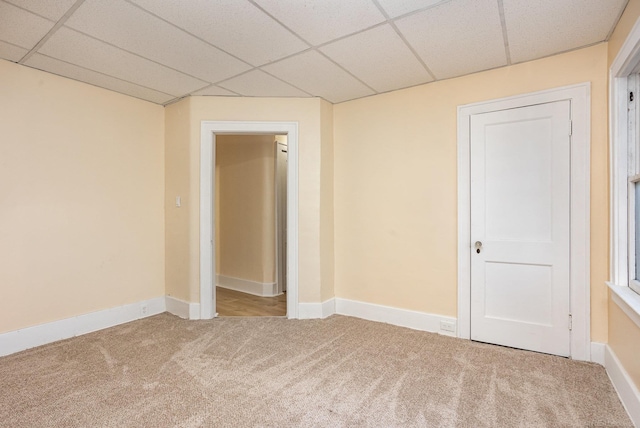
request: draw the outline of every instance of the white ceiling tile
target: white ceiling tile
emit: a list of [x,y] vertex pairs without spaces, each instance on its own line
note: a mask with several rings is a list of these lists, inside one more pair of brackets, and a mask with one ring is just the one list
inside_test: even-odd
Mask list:
[[343,39],[320,48],[320,50],[360,79],[379,92],[383,92],[429,82],[433,80],[419,61],[390,25],[383,25]]
[[67,28],[62,27],[52,35],[38,51],[49,56],[124,80],[176,96],[181,96],[206,86],[205,82],[168,68],[132,54]]
[[538,0],[534,2],[529,0],[504,0],[504,8],[506,25],[512,62],[521,62],[584,46],[605,40],[609,32],[615,24],[621,10],[626,4],[626,0]]
[[246,1],[234,0],[190,0],[187,4],[182,0],[132,0],[136,4],[220,48],[256,66],[280,59],[308,48],[306,44],[290,32],[250,3]]
[[506,56],[497,0],[457,0],[445,3],[396,21],[398,28],[438,79],[448,78],[506,65]]
[[389,16],[392,18],[437,4],[448,0],[404,0],[400,1],[396,0],[378,0],[378,2]]
[[384,21],[386,19],[371,0],[297,0],[293,1],[271,0],[256,0],[257,3],[273,16],[314,46],[364,29]]
[[54,21],[57,21],[75,4],[77,0],[4,0],[6,1],[20,7]]
[[296,86],[310,94],[324,98],[332,103],[336,103],[365,96],[372,95],[374,92],[316,51],[309,51],[263,67],[265,71]]
[[25,65],[83,82],[152,102],[160,104],[167,102],[176,97],[127,82],[71,64],[38,54],[33,54],[25,63]]
[[259,70],[253,70],[249,72],[221,83],[219,85],[244,96],[269,97],[308,97],[309,95],[302,91],[267,74]]
[[19,61],[29,50],[1,41],[0,42],[0,58],[15,62]]
[[53,27],[55,23],[7,3],[0,1],[0,40],[28,49],[33,48],[48,32]]
[[234,93],[222,88],[215,85],[212,85],[208,87],[197,91],[192,93],[191,95],[214,96],[239,96]]
[[248,70],[251,66],[194,37],[133,5],[122,0],[86,0],[69,19],[65,25],[102,40],[208,82],[220,81]]
[[[413,48],[439,80],[506,65],[507,61],[498,6],[502,1],[512,62],[521,62],[604,41],[628,0],[375,0],[84,0],[66,23],[47,40],[30,62],[32,66],[158,103],[189,94],[233,96],[321,96],[333,103],[429,82],[430,76],[411,52]],[[44,37],[58,20],[73,8],[78,0],[0,0],[0,58],[17,62]],[[384,17],[392,17],[403,37],[398,36]],[[310,51],[307,43],[322,46]]]

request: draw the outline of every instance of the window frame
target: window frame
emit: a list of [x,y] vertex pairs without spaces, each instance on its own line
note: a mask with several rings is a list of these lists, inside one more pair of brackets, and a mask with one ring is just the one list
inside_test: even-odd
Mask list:
[[[638,210],[636,196],[637,191],[636,187],[640,184],[640,109],[638,105],[638,94],[640,87],[640,76],[636,71],[627,77],[627,94],[629,94],[627,100],[628,105],[627,110],[627,158],[628,162],[627,169],[627,217],[628,227],[627,231],[628,237],[628,287],[640,295],[640,282],[637,275],[637,268],[639,265],[637,258],[637,243],[638,234],[636,229],[639,225],[636,221],[638,214]],[[630,94],[634,94],[632,99]]]
[[[611,189],[610,260],[611,264],[609,285],[612,300],[640,327],[640,295],[633,289],[640,289],[640,282],[635,280],[635,235],[635,207],[634,182],[640,181],[640,177],[635,178],[636,164],[640,170],[640,150],[638,134],[640,109],[636,95],[640,95],[640,79],[628,79],[640,70],[640,18],[634,26],[611,65],[609,76],[610,159]],[[631,88],[634,92],[634,106],[629,106],[629,94]],[[632,133],[629,125],[634,124]],[[630,107],[633,107],[633,114],[630,114]]]

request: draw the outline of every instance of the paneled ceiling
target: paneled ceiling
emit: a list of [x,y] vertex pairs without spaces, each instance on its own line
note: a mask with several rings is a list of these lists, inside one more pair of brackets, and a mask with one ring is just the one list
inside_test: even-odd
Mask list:
[[0,58],[161,104],[166,104],[189,95],[206,95],[268,97],[320,97],[335,103],[535,59],[587,46],[607,40],[629,0],[231,0],[0,0]]

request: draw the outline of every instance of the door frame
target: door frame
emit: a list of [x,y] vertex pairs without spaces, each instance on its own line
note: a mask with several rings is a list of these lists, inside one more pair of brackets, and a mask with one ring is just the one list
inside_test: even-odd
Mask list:
[[470,173],[470,120],[472,115],[564,100],[571,100],[571,117],[572,131],[570,163],[570,180],[571,186],[570,219],[570,309],[572,316],[572,327],[570,345],[571,359],[591,361],[590,324],[590,86],[590,82],[493,100],[458,106],[457,152],[458,162],[458,337],[470,340],[471,330],[471,217],[470,196],[471,192]]
[[287,277],[288,281],[287,298],[287,318],[298,318],[298,158],[298,122],[229,121],[201,121],[200,167],[200,319],[210,319],[217,316],[214,288],[215,268],[215,211],[214,207],[215,195],[215,139],[217,134],[286,134],[288,145],[287,183],[290,190],[287,195]]
[[[274,182],[275,190],[275,238],[275,254],[276,266],[275,273],[277,288],[277,292],[280,294],[284,292],[283,287],[283,277],[286,277],[285,273],[286,269],[286,262],[285,264],[285,268],[282,267],[281,252],[286,241],[283,241],[282,237],[281,218],[281,206],[283,202],[282,197],[280,193],[278,176],[280,169],[278,158],[280,149],[278,140],[276,138],[275,145],[275,165],[274,169],[275,173],[275,178]],[[286,210],[286,201],[284,209]]]

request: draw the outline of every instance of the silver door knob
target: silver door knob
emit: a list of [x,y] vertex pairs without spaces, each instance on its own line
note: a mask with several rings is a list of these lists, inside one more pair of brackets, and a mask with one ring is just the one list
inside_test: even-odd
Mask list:
[[475,244],[475,248],[477,253],[480,253],[482,248],[482,242],[480,241],[476,241]]

